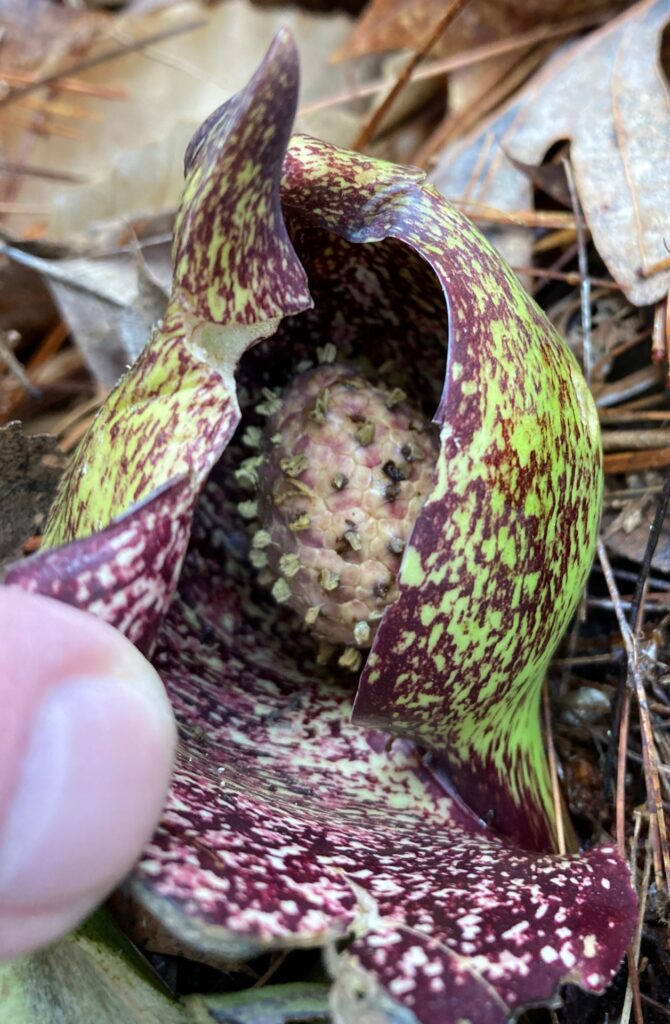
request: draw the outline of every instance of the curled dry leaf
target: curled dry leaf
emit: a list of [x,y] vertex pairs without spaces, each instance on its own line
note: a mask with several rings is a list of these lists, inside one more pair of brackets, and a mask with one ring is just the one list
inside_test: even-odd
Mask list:
[[171,281],[170,240],[172,217],[142,218],[136,229],[147,237],[143,244],[130,225],[99,225],[91,239],[77,238],[75,247],[87,255],[64,253],[57,258],[40,255],[41,246],[6,246],[4,251],[14,264],[38,272],[47,284],[91,373],[103,388],[110,389],[128,365],[132,364],[143,347],[154,323],[162,317],[167,301]]
[[[168,687],[181,728],[182,745],[166,812],[128,886],[146,913],[199,955],[240,959],[272,949],[320,945],[349,936],[346,953],[334,955],[334,1014],[339,1022],[359,1020],[362,1011],[430,1024],[459,1019],[501,1024],[520,1007],[552,999],[565,980],[600,991],[617,969],[636,917],[627,865],[606,845],[579,857],[551,854],[556,826],[541,738],[538,703],[546,664],[574,609],[592,557],[602,481],[597,421],[587,387],[563,342],[475,229],[424,182],[421,174],[290,134],[297,95],[297,56],[289,36],[281,33],[249,85],[205,122],[187,150],[185,188],[175,236],[173,293],[163,322],[102,410],[64,479],[44,537],[49,549],[10,570],[5,582],[59,595],[118,623],[151,655]],[[433,416],[442,438],[432,485],[401,560],[397,599],[381,618],[352,715],[352,676],[316,661],[313,641],[283,603],[274,604],[251,563],[262,529],[250,537],[247,518],[258,512],[239,475],[241,452],[263,442],[261,405],[281,403],[280,390],[306,361],[338,357],[374,379],[395,366],[402,390]],[[400,508],[405,481],[382,462],[375,432],[351,420],[356,458],[367,461],[373,498],[382,471],[387,516]],[[294,458],[286,475],[311,494],[334,453],[301,468]],[[346,474],[337,474],[333,500],[348,502]],[[329,417],[326,393],[311,413]],[[309,542],[311,524],[300,522],[301,544]],[[171,531],[167,548],[158,542],[159,527]],[[400,453],[409,464],[418,449],[409,445]]]
[[[632,303],[645,306],[662,298],[668,290],[670,271],[664,270],[645,279],[645,272],[667,257],[666,213],[670,200],[670,186],[665,170],[670,139],[669,91],[659,63],[660,34],[670,19],[669,0],[645,0],[581,41],[563,49],[511,101],[467,138],[445,149],[431,177],[446,196],[502,210],[525,210],[532,206],[532,184],[508,157],[530,164],[539,164],[553,143],[569,138],[576,187],[595,245],[615,280]],[[507,231],[490,236],[504,253]]]

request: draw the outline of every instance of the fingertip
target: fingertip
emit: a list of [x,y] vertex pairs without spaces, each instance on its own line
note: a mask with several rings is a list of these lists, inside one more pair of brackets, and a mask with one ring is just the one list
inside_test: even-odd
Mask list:
[[[168,787],[176,740],[175,722],[159,676],[146,660],[117,631],[82,612],[48,599],[14,591],[11,603],[12,653],[0,658],[0,697],[13,715],[13,771],[7,772],[7,761],[0,761],[0,790],[5,779],[4,801],[0,803],[0,955],[14,955],[49,940],[87,914],[131,867],[158,821]],[[8,604],[8,594],[0,592],[0,622]],[[2,920],[25,922],[9,931],[1,925]],[[36,652],[35,635],[38,612],[40,643]]]

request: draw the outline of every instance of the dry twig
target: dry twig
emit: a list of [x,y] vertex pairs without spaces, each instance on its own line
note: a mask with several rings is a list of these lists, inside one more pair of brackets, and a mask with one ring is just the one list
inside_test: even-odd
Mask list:
[[469,0],[451,0],[449,6],[436,25],[427,36],[402,69],[394,85],[383,101],[372,113],[368,120],[359,133],[352,148],[360,150],[364,149],[374,136],[380,124],[402,91],[410,80],[412,73],[416,67],[444,33],[459,12],[465,7]]
[[132,52],[138,51],[162,41],[204,26],[206,22],[202,19],[196,19],[149,35],[137,40],[112,47],[92,57],[81,60],[65,68],[15,87],[0,99],[0,110],[47,86],[53,86],[64,80],[71,80],[73,76],[97,66],[125,56]]
[[636,696],[641,730],[643,762],[650,822],[650,830],[654,860],[655,881],[659,892],[670,892],[670,854],[658,769],[658,759],[641,667],[642,658],[637,637],[633,635],[623,611],[620,595],[603,541],[598,539],[598,556],[601,564],[628,658],[628,685],[632,686]]

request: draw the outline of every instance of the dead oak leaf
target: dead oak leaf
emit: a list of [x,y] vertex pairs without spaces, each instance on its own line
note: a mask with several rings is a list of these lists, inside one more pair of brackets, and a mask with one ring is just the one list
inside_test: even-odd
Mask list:
[[[432,52],[444,56],[533,28],[541,24],[558,24],[569,19],[592,12],[600,14],[607,10],[621,9],[624,0],[612,0],[608,3],[598,0],[517,0],[511,3],[502,3],[498,0],[479,0],[468,5],[457,15],[449,29],[438,42]],[[345,47],[338,53],[338,57],[347,59],[391,50],[406,49],[418,44],[437,23],[444,12],[444,0],[372,0],[359,18]]]
[[443,151],[432,180],[449,197],[467,197],[469,202],[505,210],[528,209],[532,202],[532,184],[509,158],[538,165],[554,142],[569,138],[576,186],[596,248],[629,300],[636,305],[649,305],[666,295],[670,282],[670,270],[645,276],[654,265],[667,259],[670,234],[667,212],[670,207],[670,180],[666,174],[670,149],[670,96],[659,62],[660,35],[670,18],[670,0],[645,0],[601,29],[559,53],[506,106],[471,135]]

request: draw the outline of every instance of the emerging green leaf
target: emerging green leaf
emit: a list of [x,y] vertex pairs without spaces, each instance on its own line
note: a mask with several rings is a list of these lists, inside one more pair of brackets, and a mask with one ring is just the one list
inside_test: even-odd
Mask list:
[[241,993],[214,996],[210,995],[191,997],[185,1001],[194,1015],[194,1020],[202,1024],[207,1020],[221,1024],[299,1024],[304,1021],[308,1024],[327,1024],[331,1019],[328,1009],[328,986],[322,983],[292,983],[249,990]]
[[187,1020],[183,1007],[174,1001],[137,951],[119,930],[106,911],[100,910],[76,933],[40,951],[10,963],[0,964],[0,1008],[2,1019],[9,1024],[89,1024],[93,1021],[100,1024],[186,1024]]

